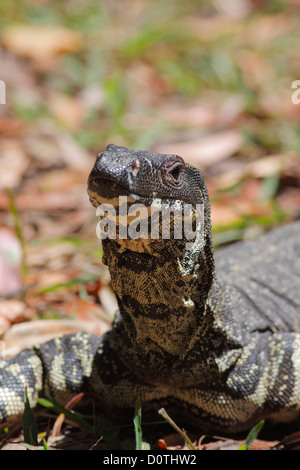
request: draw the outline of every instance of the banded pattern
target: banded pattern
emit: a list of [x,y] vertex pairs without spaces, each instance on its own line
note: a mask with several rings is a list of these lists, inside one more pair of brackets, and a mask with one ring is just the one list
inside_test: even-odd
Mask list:
[[[126,414],[140,400],[145,411],[164,406],[170,413],[174,409],[195,420],[207,431],[231,434],[247,430],[261,418],[281,422],[299,417],[300,392],[300,222],[276,230],[256,240],[237,244],[213,254],[211,232],[209,201],[202,173],[175,155],[163,155],[110,145],[97,159],[89,179],[88,190],[91,202],[96,208],[101,204],[110,204],[116,209],[117,237],[103,239],[104,261],[108,266],[121,313],[110,331],[100,338],[84,334],[65,336],[23,352],[0,367],[0,422],[15,418],[23,411],[24,386],[28,387],[30,402],[34,406],[39,393],[63,404],[78,391],[90,391],[97,395],[104,410]],[[203,225],[192,241],[184,236],[179,239],[146,238],[134,240],[120,237],[124,220],[118,202],[126,195],[129,208],[136,203],[143,204],[147,209],[143,216],[149,227],[151,222],[150,208],[153,204],[159,209],[164,204],[170,208],[203,205]]]

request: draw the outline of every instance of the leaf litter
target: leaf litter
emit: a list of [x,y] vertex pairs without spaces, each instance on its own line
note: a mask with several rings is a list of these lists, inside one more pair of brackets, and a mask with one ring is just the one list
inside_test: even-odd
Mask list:
[[[7,85],[7,104],[0,108],[0,340],[5,342],[8,357],[24,348],[65,332],[86,331],[101,334],[109,328],[116,312],[116,305],[106,268],[100,263],[101,248],[95,234],[96,220],[86,194],[86,180],[96,154],[110,143],[132,146],[139,144],[154,150],[179,154],[204,171],[212,202],[212,218],[216,247],[258,235],[266,230],[299,217],[300,197],[300,144],[298,124],[300,108],[292,104],[290,84],[295,78],[295,65],[299,59],[298,20],[292,1],[273,12],[255,2],[243,2],[247,7],[238,11],[216,2],[208,2],[209,6],[184,6],[175,1],[171,12],[163,3],[158,16],[150,1],[133,2],[127,12],[114,1],[105,7],[79,4],[71,8],[26,0],[20,9],[18,22],[9,6],[3,6],[5,25],[0,34],[2,67],[0,77]],[[197,449],[237,448],[244,442],[200,436],[192,441]],[[254,440],[250,448],[298,448],[298,432],[285,438],[267,441]],[[152,446],[160,448],[185,448],[180,437],[166,434]],[[22,241],[16,230],[16,217],[25,243],[28,274],[25,280],[22,270]],[[17,214],[12,213],[7,188],[12,191]]]

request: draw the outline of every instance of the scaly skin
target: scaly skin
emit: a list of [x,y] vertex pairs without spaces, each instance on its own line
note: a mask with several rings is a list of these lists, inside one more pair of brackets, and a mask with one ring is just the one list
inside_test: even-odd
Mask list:
[[[35,348],[26,350],[0,367],[0,422],[17,417],[23,410],[24,385],[27,385],[31,405],[35,407],[37,396],[42,395],[64,404],[79,391],[91,391],[97,394],[104,409],[109,412],[126,412],[141,400],[143,410],[165,408],[170,412],[175,409],[197,421],[205,430],[230,434],[247,430],[261,418],[278,422],[294,420],[300,413],[300,222],[274,231],[254,241],[240,243],[219,251],[214,258],[212,249],[209,199],[201,172],[174,155],[164,155],[128,149],[111,145],[97,159],[89,179],[88,191],[93,206],[109,202],[117,209],[118,196],[128,196],[129,206],[139,202],[149,208],[153,202],[159,208],[163,203],[173,208],[199,204],[204,206],[203,229],[192,242],[186,239],[151,239],[135,240],[103,239],[104,261],[108,266],[121,313],[110,331],[100,338],[86,334],[63,336]],[[144,217],[150,222],[149,211]]]

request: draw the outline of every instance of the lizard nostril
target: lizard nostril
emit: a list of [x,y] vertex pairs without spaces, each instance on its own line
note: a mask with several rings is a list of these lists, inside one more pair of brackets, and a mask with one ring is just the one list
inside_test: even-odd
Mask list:
[[178,184],[180,182],[181,178],[180,178],[183,167],[184,166],[180,163],[182,162],[177,162],[167,169],[167,175],[171,182]]
[[181,167],[177,166],[172,170],[170,171],[170,175],[176,180],[178,180],[180,173],[180,168]]

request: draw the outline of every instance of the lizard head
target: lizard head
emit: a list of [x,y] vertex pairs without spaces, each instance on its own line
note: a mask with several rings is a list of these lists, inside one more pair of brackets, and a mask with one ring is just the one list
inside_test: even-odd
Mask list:
[[[102,221],[102,229],[106,225],[106,233],[113,229],[111,238],[116,240],[123,251],[128,250],[155,254],[166,248],[168,244],[168,240],[172,238],[172,246],[178,246],[182,251],[182,244],[195,235],[199,228],[196,223],[201,224],[203,241],[206,233],[210,232],[210,208],[205,183],[202,173],[197,169],[184,161],[181,156],[170,154],[161,154],[149,151],[131,150],[121,146],[109,145],[106,150],[98,155],[88,181],[88,192],[92,205],[96,207]],[[155,219],[155,213],[168,212],[170,227],[162,227],[162,219]],[[159,221],[159,228],[153,226],[155,220]],[[185,233],[185,229],[190,231],[189,236]]]
[[125,195],[132,195],[134,199],[147,204],[151,204],[153,200],[158,198],[166,200],[171,199],[178,199],[193,204],[202,202],[204,197],[202,189],[205,185],[202,174],[192,166],[188,164],[178,155],[162,154],[148,151],[132,150],[119,146],[109,145],[104,152],[98,154],[96,161],[88,180],[88,191],[93,205],[97,205],[115,197],[119,193]]

